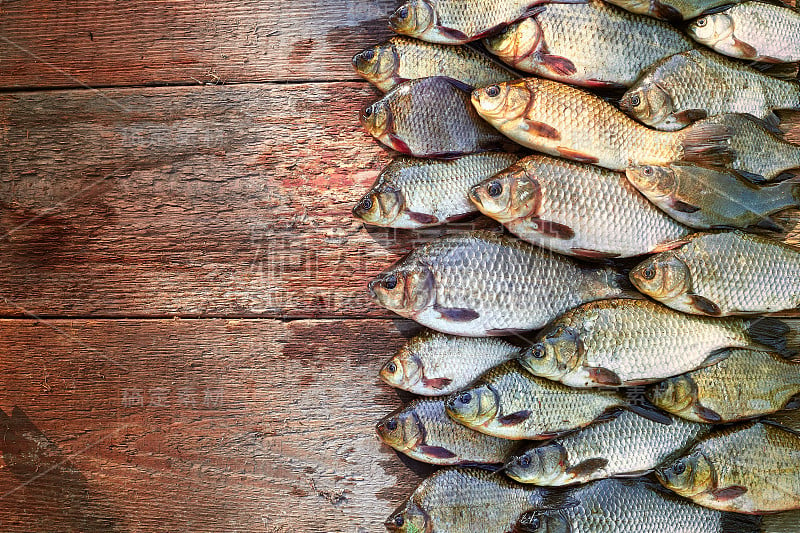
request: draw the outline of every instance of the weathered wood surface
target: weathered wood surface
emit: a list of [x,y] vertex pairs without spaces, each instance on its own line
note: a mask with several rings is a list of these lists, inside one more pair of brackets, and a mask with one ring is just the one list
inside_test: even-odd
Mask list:
[[385,19],[398,4],[397,0],[227,0],[191,1],[169,0],[83,0],[79,2],[62,2],[35,0],[6,0],[0,3],[0,86],[24,88],[39,87],[79,87],[252,82],[296,80],[346,80],[355,78],[349,63],[350,57],[361,49],[391,34]]
[[409,322],[378,320],[279,321],[275,320],[168,320],[0,321],[0,351],[4,367],[0,380],[0,454],[0,523],[4,531],[160,531],[373,532],[383,530],[381,522],[421,479],[388,448],[379,444],[374,432],[374,421],[401,403],[396,393],[375,378],[382,362],[413,328]]

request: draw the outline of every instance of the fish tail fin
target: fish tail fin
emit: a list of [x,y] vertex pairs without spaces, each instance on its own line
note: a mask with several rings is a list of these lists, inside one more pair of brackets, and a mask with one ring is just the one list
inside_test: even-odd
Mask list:
[[788,359],[796,360],[800,355],[800,320],[785,320],[769,317],[761,317],[747,320],[746,325],[747,331],[752,341],[779,353]]
[[614,267],[599,267],[597,268],[587,268],[584,278],[584,296],[586,301],[617,298],[631,298],[642,299],[643,297],[633,286],[629,278],[629,269]]
[[[755,530],[746,530],[749,531],[756,531],[759,533],[796,533],[798,529],[798,524],[800,524],[800,511],[792,511],[766,515],[762,517],[760,528]],[[735,531],[734,529],[724,530],[722,531]]]
[[706,166],[725,166],[732,162],[735,155],[730,147],[731,131],[728,127],[722,124],[704,123],[698,123],[689,126],[679,133],[683,157],[684,161]]

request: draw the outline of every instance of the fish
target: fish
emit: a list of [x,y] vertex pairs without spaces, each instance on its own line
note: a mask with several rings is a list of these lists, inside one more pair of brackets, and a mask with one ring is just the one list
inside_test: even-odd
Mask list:
[[[417,38],[428,42],[446,44],[461,44],[483,38],[524,17],[537,5],[545,3],[550,0],[514,0],[492,1],[438,0],[410,0],[401,5],[389,18],[389,24],[392,30],[399,34]],[[582,0],[565,0],[569,2],[578,2]]]
[[792,408],[794,409],[787,409],[771,415],[766,420],[776,423],[793,430],[800,431],[800,409]]
[[513,441],[494,437],[477,432],[455,422],[446,415],[444,397],[412,400],[408,405],[396,409],[376,424],[376,431],[381,441],[398,451],[414,459],[427,463],[439,465],[484,464],[500,464],[505,462],[518,445]]
[[547,440],[588,425],[603,416],[621,409],[631,409],[657,420],[670,420],[665,416],[639,407],[628,402],[622,394],[616,391],[572,388],[557,382],[535,376],[529,373],[515,360],[502,364],[484,374],[468,388],[450,395],[445,403],[446,413],[457,422],[482,433],[511,440]]
[[656,470],[656,477],[666,487],[680,495],[708,508],[747,514],[759,514],[800,509],[800,434],[777,425],[761,422],[755,422],[718,431],[704,438],[680,458]]
[[521,353],[519,361],[525,369],[535,375],[560,382],[573,388],[632,386],[655,382],[721,361],[729,352],[724,348],[769,345],[786,350],[788,326],[784,321],[773,318],[753,320],[740,318],[718,319],[681,313],[649,300],[616,299],[584,304],[565,313],[540,332],[533,344]]
[[471,153],[502,149],[506,144],[502,136],[478,116],[470,105],[469,94],[470,87],[450,78],[438,76],[404,82],[390,91],[381,99],[363,109],[360,116],[361,123],[368,133],[387,146],[403,154],[422,157],[450,158]]
[[785,140],[780,132],[762,121],[750,115],[734,114],[723,114],[697,122],[697,124],[720,124],[728,127],[731,132],[730,148],[734,156],[727,166],[756,183],[767,181],[779,181],[793,175],[786,171],[800,167],[800,147]]
[[545,489],[530,487],[516,483],[501,475],[476,468],[452,467],[439,470],[423,481],[413,492],[384,522],[387,531],[401,533],[506,533],[511,531],[520,515],[527,510],[539,508],[558,508],[575,504],[569,498]]
[[697,439],[709,431],[709,426],[671,417],[669,424],[662,424],[629,411],[621,411],[617,416],[596,422],[575,432],[546,443],[532,446],[511,458],[505,466],[504,472],[515,481],[543,486],[561,486],[586,483],[595,480],[618,476],[631,477],[643,475],[651,471],[671,456],[684,450]]
[[496,83],[516,79],[518,75],[494,59],[469,46],[457,46],[434,44],[402,36],[395,36],[384,42],[364,50],[353,57],[352,63],[357,73],[384,93],[409,80],[437,76],[445,76],[459,81],[473,88],[482,87]]
[[674,248],[647,258],[630,272],[630,279],[640,292],[674,309],[686,313],[720,316],[743,314],[761,314],[797,308],[800,304],[800,249],[765,237],[735,231],[712,234],[694,234],[676,243]]
[[[764,515],[760,517],[761,521],[761,528],[759,533],[797,533],[797,524],[800,524],[800,511],[791,511],[789,512],[784,512]],[[748,515],[739,515],[743,517]]]
[[523,146],[551,155],[621,171],[630,166],[666,164],[678,160],[723,166],[733,158],[729,145],[731,133],[725,125],[704,124],[679,132],[662,132],[648,128],[631,119],[603,99],[577,88],[546,79],[528,78],[495,85],[473,91],[472,103],[482,117],[505,135]]
[[675,221],[655,207],[630,184],[623,174],[591,165],[558,159],[543,155],[532,155],[476,185],[470,191],[470,198],[482,213],[502,223],[511,233],[528,242],[564,254],[590,259],[623,258],[661,251],[661,246],[687,236],[692,230]]
[[788,208],[800,206],[800,177],[769,186],[758,186],[734,171],[730,170],[679,163],[674,163],[667,166],[648,166],[633,167],[626,170],[627,178],[643,195],[675,220],[692,228],[699,229],[737,228],[744,229],[759,228],[779,232],[784,230],[769,216]]
[[772,112],[777,109],[800,109],[800,85],[795,81],[781,80],[762,73],[748,66],[706,50],[695,49],[670,56],[657,62],[643,73],[639,79],[620,99],[620,108],[638,121],[660,130],[669,131],[679,130],[698,120],[725,113],[738,113],[749,114],[777,125],[780,119]]
[[632,85],[645,69],[662,58],[694,48],[693,42],[667,23],[647,17],[631,13],[597,0],[591,0],[578,4],[550,4],[537,7],[533,15],[508,27],[497,35],[484,39],[486,49],[513,68],[562,82],[590,88],[623,89]]
[[368,290],[374,302],[404,317],[412,319],[424,326],[440,332],[471,337],[500,336],[538,329],[566,310],[586,301],[634,294],[625,275],[614,267],[584,265],[566,257],[553,254],[519,240],[487,231],[477,230],[438,238],[421,245],[369,282]]
[[520,516],[515,533],[761,533],[761,517],[722,512],[701,507],[675,497],[653,482],[640,479],[634,480],[606,479],[567,490],[568,497],[578,501],[578,505],[565,506],[561,509],[535,510],[527,511]]
[[800,61],[800,42],[797,38],[800,33],[800,13],[787,6],[781,6],[759,1],[749,1],[733,5],[717,12],[706,14],[691,23],[686,31],[690,37],[722,54],[741,59],[771,63],[790,62]]
[[389,385],[418,395],[429,396],[447,395],[466,387],[486,371],[493,367],[516,357],[520,351],[519,347],[500,337],[475,338],[450,335],[428,330],[407,341],[398,351],[380,370],[380,378]]
[[472,186],[504,169],[519,159],[517,155],[498,152],[484,152],[464,156],[451,160],[428,160],[401,156],[392,161],[380,174],[368,193],[362,197],[353,209],[353,215],[371,225],[404,229],[412,229],[435,226],[462,219],[478,212],[467,194]]
[[649,387],[646,393],[648,400],[657,407],[688,420],[704,423],[727,423],[770,414],[785,408],[791,403],[796,407],[800,407],[800,398],[792,399],[800,393],[800,363],[791,361],[776,353],[759,349],[745,348],[729,349],[724,359],[713,365],[682,375],[670,378],[656,385]]

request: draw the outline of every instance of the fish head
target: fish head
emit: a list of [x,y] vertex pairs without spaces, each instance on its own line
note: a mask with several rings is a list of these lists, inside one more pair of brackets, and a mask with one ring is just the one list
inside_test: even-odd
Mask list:
[[473,106],[482,117],[498,127],[505,123],[516,119],[523,115],[531,99],[531,92],[525,80],[519,80],[512,82],[507,82],[478,89],[473,92],[471,98]]
[[555,510],[541,511],[540,510],[523,513],[518,520],[517,525],[517,530],[529,533],[573,533],[573,529],[567,517],[561,511]]
[[384,182],[376,185],[363,197],[353,209],[353,215],[358,218],[370,224],[382,226],[387,226],[393,223],[400,215],[406,202],[400,189],[389,183]]
[[410,450],[423,443],[425,435],[424,427],[419,417],[412,407],[404,407],[394,411],[379,421],[376,425],[376,431],[381,441],[397,450],[402,451]]
[[689,498],[693,496],[714,490],[716,483],[716,474],[712,463],[701,452],[697,451],[675,461],[666,467],[656,470],[656,476],[663,485],[678,494]]
[[413,501],[410,500],[403,504],[388,517],[384,524],[388,531],[394,533],[432,533],[433,529],[433,525],[432,521],[427,513]]
[[629,115],[647,125],[665,127],[673,120],[672,115],[674,107],[671,95],[659,85],[651,80],[644,78],[625,93],[620,101],[620,108]]
[[572,371],[579,366],[583,355],[583,344],[581,340],[579,331],[575,328],[562,325],[557,325],[545,334],[539,342],[526,349],[521,355],[519,360],[523,367],[535,375],[543,377],[556,381]]
[[482,213],[500,222],[506,222],[522,217],[534,215],[538,212],[541,204],[541,187],[537,179],[527,175],[523,169],[511,169],[500,173],[476,185],[470,190],[469,197]]
[[378,139],[383,139],[392,133],[393,121],[391,110],[387,101],[380,100],[370,105],[366,106],[360,113],[360,120],[362,125],[367,132]]
[[379,87],[385,86],[392,82],[396,83],[400,81],[397,77],[399,66],[399,57],[395,44],[389,41],[364,50],[355,55],[352,60],[353,67],[359,75]]
[[513,457],[506,465],[505,472],[511,478],[521,482],[545,486],[551,486],[555,484],[564,476],[567,466],[567,452],[561,444],[554,442],[530,449],[521,455]]
[[372,298],[375,302],[400,315],[412,318],[433,304],[435,299],[435,280],[431,271],[423,264],[407,257],[380,274],[368,284],[368,289]]
[[646,196],[650,198],[659,198],[673,196],[677,185],[675,170],[670,167],[643,165],[645,166],[630,167],[625,170],[628,180],[641,192]]
[[677,299],[691,291],[691,274],[687,265],[675,255],[674,250],[658,254],[647,259],[635,267],[630,273],[631,282],[642,293],[660,301]]
[[535,17],[529,17],[506,28],[497,34],[487,38],[483,42],[488,50],[510,64],[515,65],[530,56],[539,48],[539,44],[542,38],[542,29]]
[[383,366],[379,373],[380,378],[386,383],[391,386],[405,390],[409,390],[419,383],[423,376],[423,367],[420,359],[407,348],[404,347],[399,350],[397,354]]
[[648,400],[656,406],[669,412],[682,412],[694,404],[697,399],[697,387],[693,380],[688,376],[683,375],[667,379],[657,384],[650,386],[645,393]]
[[435,24],[438,17],[435,9],[429,1],[423,0],[412,0],[400,6],[389,18],[389,24],[392,30],[397,33],[414,37],[418,37],[429,31]]
[[723,40],[730,38],[734,31],[734,22],[731,16],[724,12],[708,14],[699,18],[689,25],[687,31],[694,40],[710,47]]
[[497,414],[500,403],[500,399],[495,391],[485,383],[450,395],[445,403],[447,413],[455,420],[470,427],[475,427],[483,425],[492,420]]

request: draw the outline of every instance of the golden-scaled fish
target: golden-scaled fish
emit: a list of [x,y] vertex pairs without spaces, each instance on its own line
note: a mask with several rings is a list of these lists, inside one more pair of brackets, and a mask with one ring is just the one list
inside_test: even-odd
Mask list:
[[506,28],[503,32],[484,40],[487,49],[514,68],[563,82],[593,88],[623,88],[631,86],[645,69],[662,58],[693,48],[692,42],[669,24],[647,17],[633,14],[598,0],[590,0],[581,4],[551,4],[537,7],[533,15]]
[[779,119],[772,111],[778,109],[800,109],[800,84],[771,77],[743,64],[705,50],[691,50],[668,57],[652,65],[625,94],[620,101],[620,107],[630,115],[643,123],[661,130],[670,131],[678,130],[700,119],[726,113],[746,113],[777,124]]
[[678,22],[694,18],[703,13],[717,7],[734,3],[741,0],[623,0],[609,0],[609,3],[616,5],[631,12],[669,21]]
[[411,495],[384,523],[388,531],[402,533],[507,533],[512,530],[518,518],[524,511],[540,508],[557,508],[574,504],[569,499],[546,489],[536,488],[518,484],[499,474],[474,468],[447,468],[438,471],[422,482]]
[[565,254],[588,258],[629,257],[659,251],[661,245],[688,235],[691,231],[656,208],[629,183],[623,174],[590,165],[558,159],[543,155],[532,155],[472,188],[469,195],[481,212],[505,225],[511,232],[526,241]]
[[729,354],[724,348],[770,344],[780,349],[786,344],[787,323],[774,318],[753,320],[734,318],[723,320],[684,314],[648,300],[617,299],[585,304],[569,311],[551,323],[539,334],[538,341],[522,353],[519,361],[525,369],[536,375],[561,382],[572,387],[616,387],[654,382],[718,362]]
[[472,186],[502,170],[519,159],[516,155],[497,152],[484,152],[465,156],[452,160],[431,160],[402,157],[393,160],[380,174],[370,190],[353,209],[354,216],[369,224],[387,227],[411,229],[442,224],[460,219],[476,212],[476,208],[469,199],[469,191]]
[[696,126],[681,132],[662,132],[650,129],[634,121],[607,102],[596,96],[582,90],[550,80],[528,78],[479,89],[472,93],[472,101],[479,114],[508,137],[529,148],[552,155],[600,166],[614,170],[623,170],[629,166],[649,164],[656,165],[682,160],[700,163],[723,165],[732,158],[728,144],[731,132],[723,125],[705,124]]
[[758,1],[749,1],[731,6],[721,11],[704,15],[693,22],[688,29],[689,36],[720,53],[742,59],[766,62],[800,62],[800,13],[791,8]]
[[687,313],[719,316],[766,313],[797,308],[800,304],[800,249],[763,237],[735,231],[715,234],[697,234],[687,237],[685,243],[672,250],[648,258],[633,269],[630,274],[631,280],[641,292],[677,310]]
[[697,123],[721,124],[728,127],[732,134],[730,141],[730,147],[734,156],[732,161],[728,163],[728,167],[737,171],[752,181],[760,182],[764,180],[783,179],[790,176],[785,171],[795,168],[800,168],[800,145],[793,144],[785,140],[781,135],[767,129],[767,124],[750,115],[734,114],[723,114],[703,120]]
[[436,239],[420,246],[371,281],[368,288],[374,301],[392,311],[432,329],[446,333],[476,337],[502,335],[537,329],[568,309],[587,301],[617,297],[631,293],[624,275],[610,267],[591,267],[562,256],[556,255],[516,239],[486,231],[472,231]]
[[784,230],[770,218],[771,214],[800,205],[800,179],[793,179],[769,186],[759,186],[730,170],[679,163],[674,163],[668,166],[641,166],[627,169],[626,174],[631,183],[646,197],[675,220],[696,229],[733,228],[747,229],[756,227],[774,231]]
[[779,424],[793,430],[800,431],[800,409],[788,409],[774,414],[769,417],[768,420]]
[[724,511],[753,514],[800,509],[800,434],[770,423],[755,422],[742,426],[736,426],[710,435],[694,446],[688,453],[671,464],[657,470],[656,475],[663,485],[681,495],[703,506]]
[[505,462],[518,444],[513,441],[493,437],[470,429],[453,421],[445,412],[444,398],[426,398],[415,400],[389,414],[376,425],[377,434],[382,441],[396,450],[422,462],[440,465],[456,465],[470,463],[497,464]]
[[[797,533],[797,528],[800,523],[800,510],[769,514],[760,517],[761,521],[761,527],[758,533]],[[749,516],[747,515],[739,515],[742,516]]]
[[387,146],[407,155],[444,158],[501,148],[505,140],[493,128],[479,117],[469,102],[469,87],[455,80],[441,76],[408,81],[391,90],[380,100],[366,107],[361,113],[361,122],[368,133]]
[[631,480],[609,479],[595,482],[566,491],[569,497],[578,501],[578,505],[555,509],[525,512],[520,518],[515,533],[768,533],[759,528],[761,517],[722,512],[701,507],[675,497],[658,485],[646,480]]
[[[773,413],[786,407],[795,395],[800,394],[800,363],[794,363],[776,353],[755,349],[730,349],[728,356],[714,365],[672,378],[650,387],[647,392],[648,399],[659,408],[689,420],[707,423],[726,423]],[[800,407],[796,401],[794,407]]]
[[504,470],[509,477],[523,483],[529,483],[541,486],[563,486],[618,476],[630,477],[644,474],[658,466],[669,457],[684,450],[696,439],[708,431],[708,426],[686,421],[679,418],[671,418],[671,423],[665,424],[651,420],[629,411],[622,411],[608,420],[600,420],[582,429],[544,444],[531,446],[520,455],[512,457]]
[[670,418],[628,403],[623,395],[615,391],[570,388],[560,383],[531,375],[516,362],[512,361],[501,365],[487,372],[467,389],[453,394],[445,402],[447,413],[456,421],[468,427],[487,434],[512,440],[527,439],[542,440],[554,437],[589,424],[605,414],[621,408],[636,410],[652,418],[668,422]]
[[363,51],[354,56],[352,62],[356,72],[383,92],[389,91],[396,86],[409,80],[437,76],[445,76],[458,80],[471,87],[476,88],[514,79],[518,77],[515,73],[488,56],[468,46],[439,45],[397,35],[385,42]]
[[467,386],[489,369],[514,358],[519,354],[520,348],[502,338],[478,338],[449,335],[433,331],[425,331],[406,342],[390,360],[381,369],[380,376],[383,381],[392,386],[423,396],[434,396],[450,394]]
[[[499,1],[475,0],[410,0],[397,9],[389,18],[389,25],[395,32],[434,43],[453,44],[460,44],[479,39],[498,31],[509,24],[526,16],[537,5],[545,3],[550,0],[503,0]],[[565,0],[575,2],[581,0]]]

